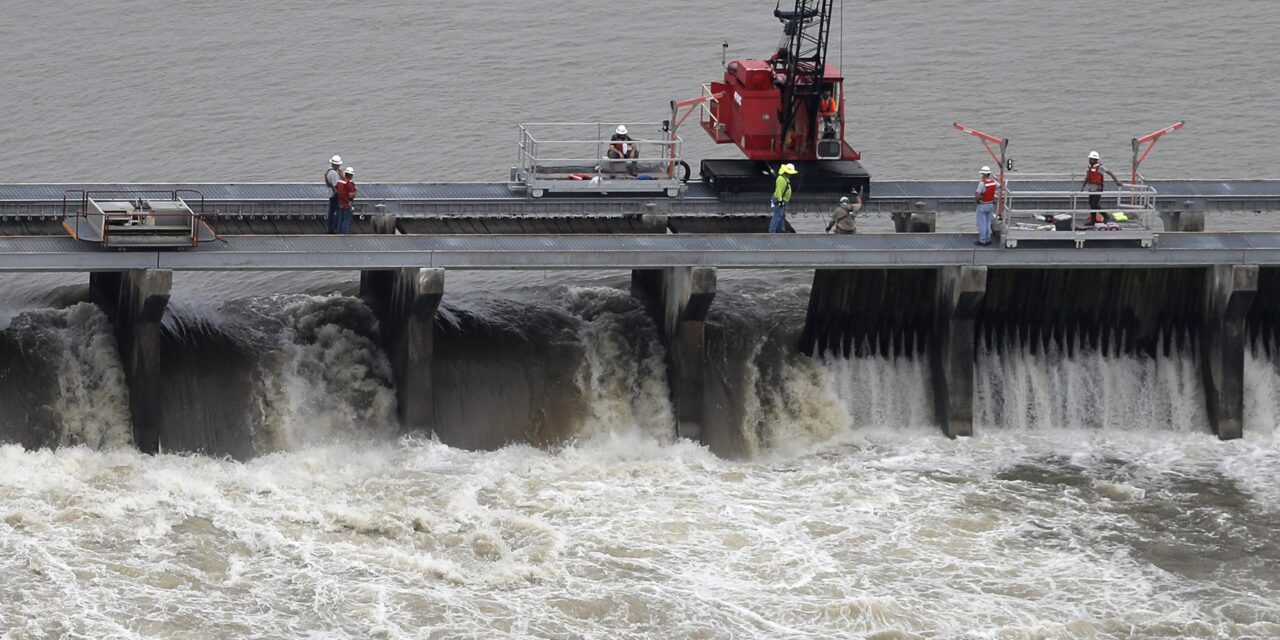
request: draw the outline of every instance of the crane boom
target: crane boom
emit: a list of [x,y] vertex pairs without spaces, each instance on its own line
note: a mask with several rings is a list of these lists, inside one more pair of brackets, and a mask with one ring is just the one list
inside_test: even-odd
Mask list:
[[784,152],[795,152],[806,148],[805,131],[795,131],[798,123],[818,123],[819,101],[822,95],[833,0],[795,0],[794,10],[775,8],[774,15],[783,23],[785,44],[774,58],[782,58],[781,52],[786,50],[785,59],[775,61],[775,72],[786,74],[781,87],[782,95],[781,144]]

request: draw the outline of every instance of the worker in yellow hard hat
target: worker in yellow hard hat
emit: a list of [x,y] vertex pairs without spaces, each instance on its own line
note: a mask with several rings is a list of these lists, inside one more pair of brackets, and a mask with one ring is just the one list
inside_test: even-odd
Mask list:
[[785,209],[793,194],[790,176],[797,173],[794,164],[786,163],[779,167],[775,184],[775,189],[771,201],[773,212],[769,227],[769,233],[782,233],[786,231]]

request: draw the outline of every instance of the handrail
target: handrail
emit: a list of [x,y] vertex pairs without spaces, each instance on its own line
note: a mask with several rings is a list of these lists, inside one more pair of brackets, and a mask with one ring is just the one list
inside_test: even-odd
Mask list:
[[[618,142],[610,138],[616,125],[612,123],[594,122],[542,122],[518,124],[517,149],[517,177],[525,181],[536,180],[539,173],[546,174],[547,168],[582,169],[574,172],[603,177],[615,175],[613,162],[625,163],[629,167],[643,165],[651,168],[647,175],[658,175],[669,179],[674,177],[684,141],[671,127],[671,123],[621,123],[642,137],[633,137],[625,141],[637,151],[646,146],[650,151],[646,159],[634,158],[609,158],[609,147]],[[659,137],[647,137],[650,132],[656,132]]]

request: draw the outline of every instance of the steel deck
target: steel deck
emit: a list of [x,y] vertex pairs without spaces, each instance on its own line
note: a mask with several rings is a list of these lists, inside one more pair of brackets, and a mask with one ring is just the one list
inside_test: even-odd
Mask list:
[[[760,212],[765,194],[717,194],[709,185],[692,181],[680,197],[586,194],[548,196],[536,199],[505,183],[369,183],[360,185],[362,213],[372,213],[379,203],[389,212],[405,216],[469,215],[616,215],[650,211],[690,215]],[[208,205],[229,216],[312,216],[325,213],[327,198],[325,187],[311,183],[251,183],[229,184],[193,183],[104,184],[72,183],[64,184],[0,184],[0,218],[60,215],[63,195],[67,189],[140,191],[151,190],[195,189],[204,193]],[[1157,207],[1163,210],[1242,211],[1280,211],[1280,180],[1164,180],[1150,182],[1158,191]],[[914,211],[920,203],[925,211],[972,211],[973,181],[959,181],[874,181],[866,211]],[[793,212],[830,211],[833,194],[805,194],[801,185],[793,205]],[[1022,190],[1072,191],[1078,188],[1077,182],[1018,182]]]
[[0,237],[0,271],[21,272],[68,271],[74,272],[148,268],[180,270],[347,270],[410,267],[438,267],[460,269],[617,269],[699,266],[727,268],[897,268],[978,265],[1005,268],[1199,267],[1220,264],[1280,265],[1280,233],[1164,233],[1155,249],[1107,245],[1082,249],[1054,246],[1012,248],[974,247],[972,234],[871,234],[848,237],[815,234],[669,235],[601,235],[597,236],[499,235],[449,236],[396,235],[308,236],[233,236],[186,251],[105,251],[91,244],[62,237]]

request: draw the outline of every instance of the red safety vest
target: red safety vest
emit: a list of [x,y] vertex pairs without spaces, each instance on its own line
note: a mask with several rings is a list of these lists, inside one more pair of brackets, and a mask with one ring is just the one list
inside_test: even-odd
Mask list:
[[352,179],[344,179],[338,183],[336,189],[340,207],[344,209],[352,208],[352,204],[358,190],[356,185]]
[[614,150],[619,154],[619,157],[627,158],[629,154],[634,148],[634,142],[629,136],[622,138],[620,138],[615,135],[612,139],[614,141],[611,145]]
[[996,192],[999,182],[993,178],[989,177],[982,177],[981,184],[982,189],[980,201],[982,203],[994,203]]
[[[1097,163],[1089,166],[1086,171],[1085,182],[1091,185],[1096,185],[1100,187],[1104,184],[1104,170],[1101,164]],[[1103,189],[1099,188],[1100,192]]]

